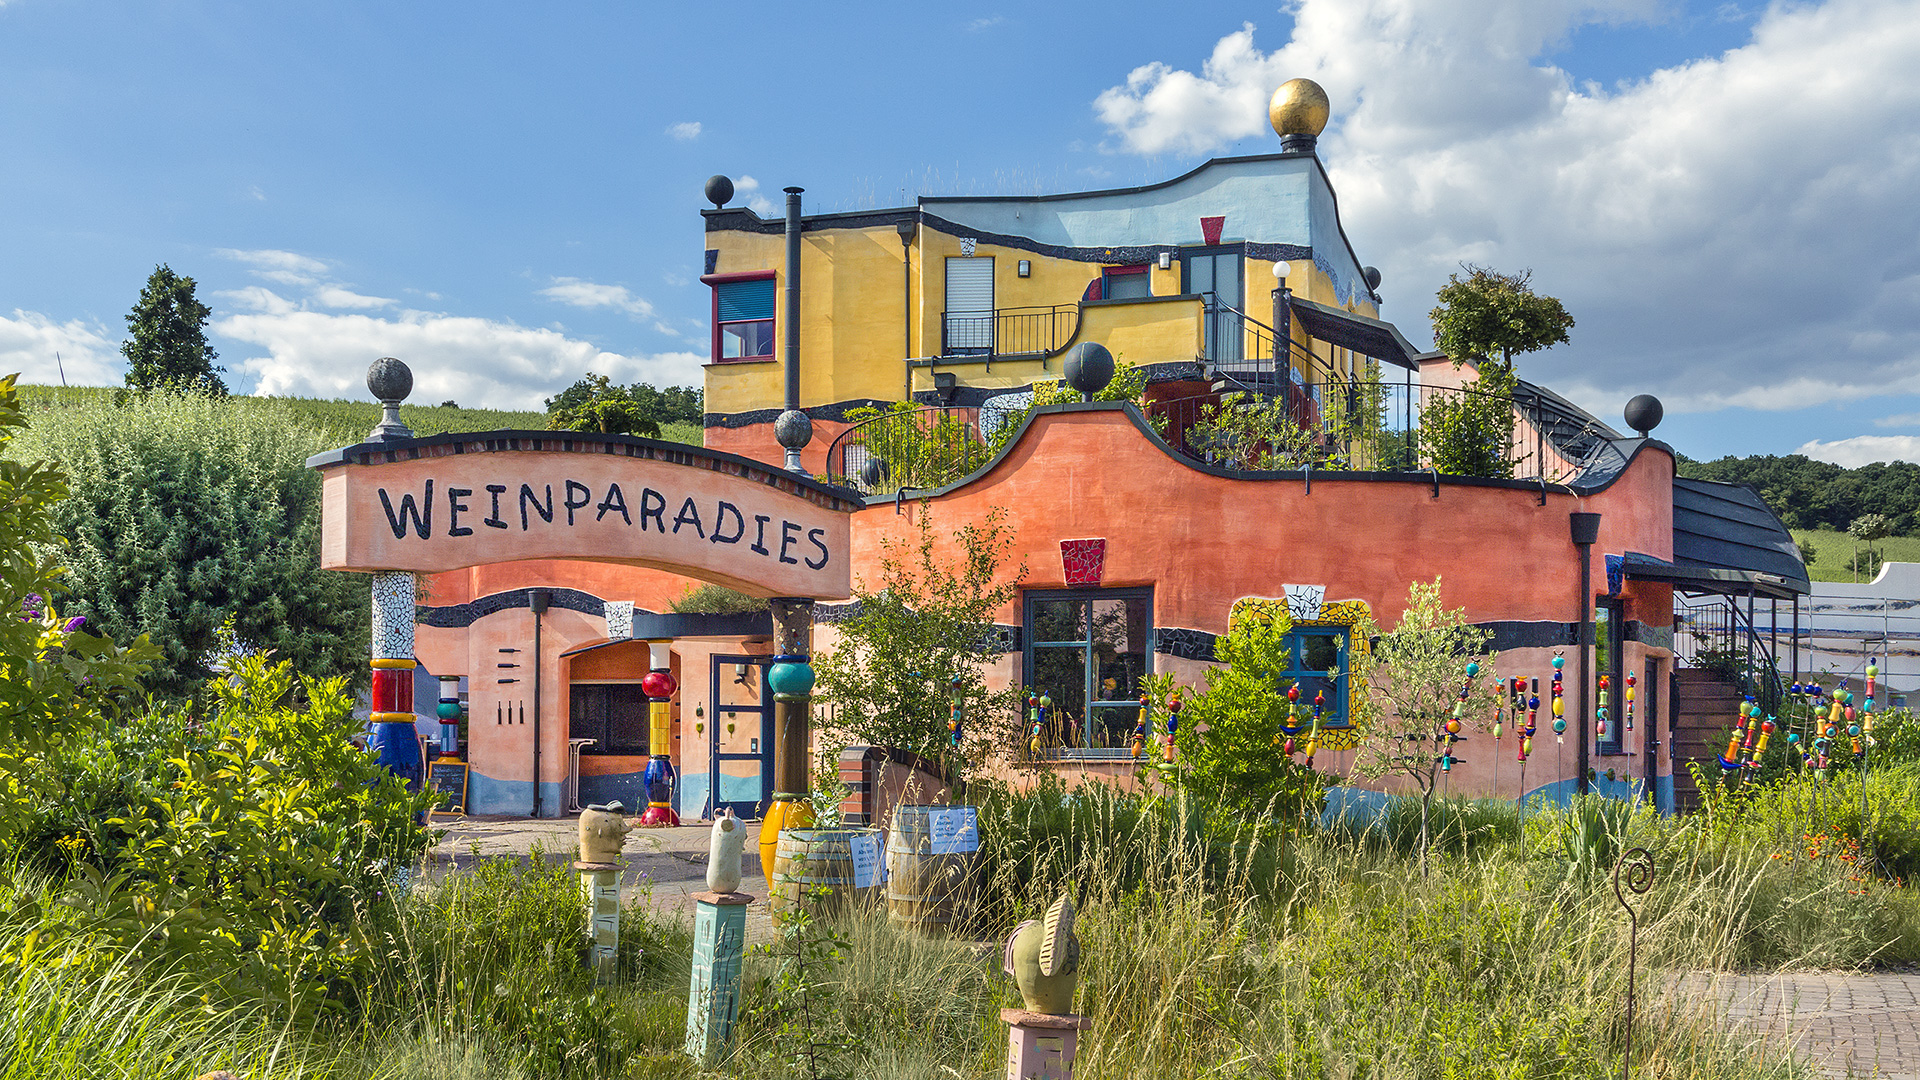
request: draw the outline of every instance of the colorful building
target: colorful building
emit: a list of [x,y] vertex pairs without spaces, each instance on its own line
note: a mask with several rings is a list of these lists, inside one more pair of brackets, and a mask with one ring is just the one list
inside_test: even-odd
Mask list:
[[[1158,671],[1197,684],[1233,619],[1285,607],[1296,679],[1327,702],[1319,768],[1345,772],[1354,750],[1351,699],[1364,672],[1361,617],[1392,627],[1415,580],[1444,579],[1444,600],[1491,633],[1500,675],[1550,683],[1555,656],[1565,657],[1569,732],[1557,739],[1544,719],[1523,768],[1515,738],[1465,742],[1447,781],[1453,793],[1560,796],[1583,786],[1674,804],[1676,745],[1674,596],[1803,595],[1807,577],[1784,527],[1726,485],[1676,486],[1673,451],[1650,436],[1659,403],[1636,401],[1628,437],[1545,388],[1523,382],[1487,413],[1471,367],[1417,348],[1380,316],[1381,276],[1354,253],[1313,142],[1327,118],[1317,86],[1291,84],[1275,97],[1280,153],[1221,159],[1150,187],[1030,197],[923,198],[910,208],[804,216],[794,189],[784,221],[729,207],[731,183],[709,181],[705,265],[713,312],[705,450],[625,437],[526,432],[379,441],[315,460],[330,473],[360,475],[361,522],[380,542],[328,565],[421,574],[416,653],[427,672],[465,678],[472,812],[553,814],[608,797],[643,803],[647,760],[663,753],[677,770],[676,811],[691,820],[726,806],[755,817],[773,793],[773,616],[676,614],[672,608],[703,580],[760,596],[812,597],[818,648],[832,648],[834,603],[877,567],[882,541],[911,534],[923,513],[946,527],[1006,509],[1027,574],[1019,599],[998,615],[1006,650],[989,679],[1047,694],[1056,709],[1040,752],[997,763],[1008,776],[1130,777],[1140,677]],[[1492,477],[1441,474],[1421,433],[1434,417],[1471,405],[1496,418]],[[1146,378],[1141,400],[1035,404],[1092,345]],[[451,517],[454,482],[472,535],[409,538],[410,519],[366,492],[416,491]],[[613,531],[539,542],[559,512]],[[640,685],[663,669],[677,686],[663,713]],[[1699,528],[1700,507],[1734,507],[1717,527]],[[440,476],[453,460],[478,470],[463,481]],[[1246,417],[1265,417],[1266,435],[1245,436]]]

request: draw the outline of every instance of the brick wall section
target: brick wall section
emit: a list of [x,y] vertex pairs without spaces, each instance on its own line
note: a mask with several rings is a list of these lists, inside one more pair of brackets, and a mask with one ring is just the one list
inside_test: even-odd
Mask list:
[[944,803],[964,794],[964,784],[947,776],[940,764],[912,752],[886,747],[854,746],[843,750],[839,760],[839,777],[850,792],[840,806],[842,823],[849,826],[885,826],[894,806],[898,804]]

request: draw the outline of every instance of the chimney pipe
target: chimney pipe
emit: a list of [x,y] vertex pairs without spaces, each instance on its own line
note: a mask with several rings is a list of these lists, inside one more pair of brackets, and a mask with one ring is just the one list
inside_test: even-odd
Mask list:
[[785,393],[785,408],[792,411],[800,408],[799,328],[801,261],[801,187],[787,187],[785,234],[786,283],[784,331]]

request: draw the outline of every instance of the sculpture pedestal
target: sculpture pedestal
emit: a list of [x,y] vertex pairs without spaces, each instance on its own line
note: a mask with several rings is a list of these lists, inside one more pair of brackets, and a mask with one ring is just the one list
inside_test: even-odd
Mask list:
[[723,1055],[731,1042],[733,1027],[737,1018],[747,905],[756,898],[745,893],[693,893],[696,907],[690,987],[684,1049],[687,1054],[703,1064]]
[[620,906],[618,880],[620,864],[576,861],[571,864],[580,875],[583,897],[587,911],[587,929],[592,942],[589,955],[589,965],[594,972],[596,984],[608,984],[614,980],[619,936]]
[[1000,1019],[1009,1026],[1009,1044],[1006,1073],[1007,1080],[1070,1080],[1080,1032],[1091,1028],[1091,1021],[1083,1016],[1043,1014],[1021,1009],[1005,1008],[1000,1011]]

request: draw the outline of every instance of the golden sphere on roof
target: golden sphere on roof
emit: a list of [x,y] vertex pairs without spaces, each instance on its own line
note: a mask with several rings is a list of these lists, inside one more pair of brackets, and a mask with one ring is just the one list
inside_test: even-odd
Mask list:
[[1269,117],[1275,132],[1284,138],[1291,135],[1303,135],[1316,138],[1324,129],[1330,116],[1330,101],[1322,87],[1310,79],[1296,78],[1283,83],[1274,93],[1269,104]]

